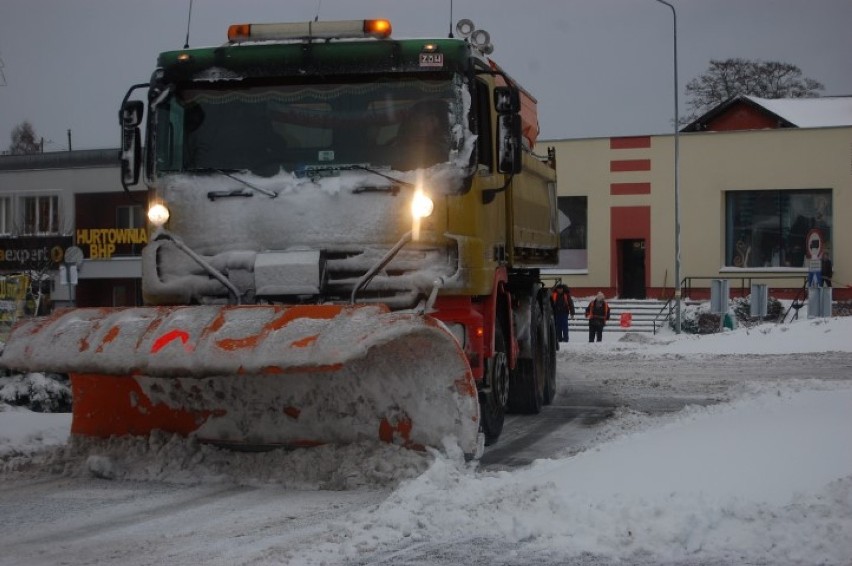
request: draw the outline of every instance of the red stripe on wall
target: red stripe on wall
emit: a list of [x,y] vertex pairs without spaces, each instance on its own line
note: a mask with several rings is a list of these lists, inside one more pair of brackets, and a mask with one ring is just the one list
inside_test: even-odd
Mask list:
[[651,240],[651,208],[647,206],[637,206],[633,207],[610,207],[610,251],[611,255],[610,268],[610,285],[617,289],[619,268],[618,261],[618,241],[625,239],[644,239],[646,247],[645,262],[645,282],[646,288],[650,283],[651,269],[650,271],[652,249]]
[[610,172],[616,172],[641,171],[651,171],[651,159],[635,159],[633,160],[611,160],[610,165]]
[[610,138],[610,149],[624,149],[647,148],[651,148],[651,140],[650,136],[638,136],[636,137],[624,137]]
[[650,194],[651,190],[651,184],[646,182],[645,183],[639,182],[641,183],[611,183],[610,190],[611,195],[627,195]]

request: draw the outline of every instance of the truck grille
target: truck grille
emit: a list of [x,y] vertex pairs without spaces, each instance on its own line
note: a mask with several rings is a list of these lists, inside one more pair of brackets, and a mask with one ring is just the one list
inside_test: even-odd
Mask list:
[[[366,287],[362,288],[357,295],[358,302],[383,302],[394,308],[410,308],[416,305],[418,300],[429,293],[437,278],[451,276],[455,270],[455,262],[450,260],[445,250],[433,248],[426,249],[402,249],[385,268],[377,273]],[[326,251],[325,275],[323,289],[327,300],[348,300],[357,283],[374,265],[380,262],[386,251],[385,249],[352,251]]]

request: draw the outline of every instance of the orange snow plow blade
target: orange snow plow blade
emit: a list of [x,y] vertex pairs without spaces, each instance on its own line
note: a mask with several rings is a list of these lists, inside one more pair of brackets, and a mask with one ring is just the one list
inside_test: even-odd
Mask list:
[[413,448],[440,447],[451,437],[468,456],[480,452],[478,396],[469,365],[461,347],[441,323],[428,316],[392,312],[378,306],[251,306],[197,306],[70,310],[20,323],[11,333],[0,360],[2,366],[21,371],[47,371],[71,374],[73,402],[72,434],[88,436],[145,435],[157,429],[216,443],[256,447],[297,446],[377,440]]

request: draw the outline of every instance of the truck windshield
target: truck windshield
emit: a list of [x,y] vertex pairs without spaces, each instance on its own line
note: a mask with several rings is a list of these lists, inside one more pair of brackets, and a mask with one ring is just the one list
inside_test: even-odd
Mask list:
[[227,85],[194,84],[189,88],[179,89],[157,106],[155,143],[158,172],[205,170],[247,170],[267,177],[284,171],[296,174],[354,164],[405,171],[450,161],[458,155],[467,128],[461,84],[458,78],[438,78],[406,77],[353,82],[329,82],[292,85]]

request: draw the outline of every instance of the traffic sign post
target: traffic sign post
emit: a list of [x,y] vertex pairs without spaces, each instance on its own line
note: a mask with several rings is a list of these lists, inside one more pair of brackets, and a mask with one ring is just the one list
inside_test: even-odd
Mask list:
[[60,266],[60,281],[62,285],[69,285],[70,289],[69,296],[73,306],[76,300],[75,293],[75,288],[78,283],[78,271],[83,262],[84,256],[82,249],[76,246],[71,246],[65,250],[64,257],[64,265]]
[[811,288],[822,286],[821,268],[821,259],[824,252],[824,238],[821,230],[815,228],[810,230],[806,236],[806,264],[808,268],[807,286]]

